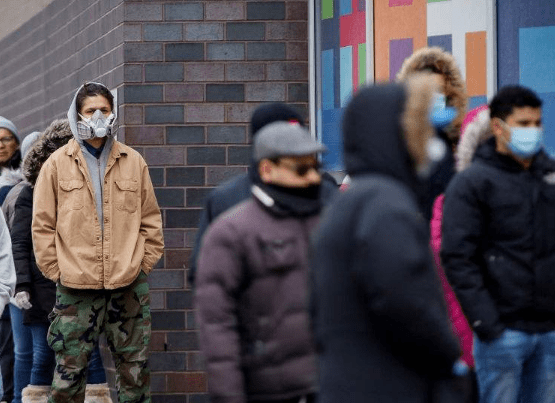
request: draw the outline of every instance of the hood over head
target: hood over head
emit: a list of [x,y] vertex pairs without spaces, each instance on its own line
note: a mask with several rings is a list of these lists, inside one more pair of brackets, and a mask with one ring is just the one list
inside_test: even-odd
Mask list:
[[59,119],[53,121],[46,129],[39,138],[33,145],[24,159],[23,164],[23,173],[27,181],[34,187],[41,168],[52,153],[69,142],[74,137],[70,128],[70,124],[67,119]]
[[429,139],[434,136],[434,131],[429,120],[428,113],[436,85],[423,74],[412,75],[405,83],[394,83],[367,87],[360,90],[349,103],[344,114],[343,127],[344,156],[347,173],[352,177],[362,174],[376,173],[395,178],[417,191],[419,184],[415,168],[428,163],[426,149]]
[[445,77],[445,95],[449,102],[449,105],[453,107],[457,110],[457,115],[447,129],[447,135],[450,140],[454,142],[458,141],[461,125],[465,116],[468,103],[465,81],[463,79],[455,59],[452,55],[437,47],[424,47],[416,51],[404,61],[396,77],[397,81],[405,81],[411,74],[426,72],[439,73]]
[[[67,115],[68,120],[71,131],[74,137],[79,144],[82,144],[83,141],[77,136],[77,122],[79,119],[78,113],[76,105],[77,95],[81,89],[86,85],[82,84],[77,90],[70,105]],[[114,98],[114,103],[112,112],[114,116],[114,121],[117,120],[117,107],[116,98]],[[88,82],[85,84],[96,84],[101,86],[105,88],[109,91],[109,89],[103,84],[95,82]]]
[[24,159],[28,152],[34,144],[40,137],[43,134],[39,131],[35,131],[24,137],[22,142],[21,145],[20,150],[21,148],[22,159],[23,157]]
[[484,105],[474,109],[468,113],[465,119],[465,123],[461,132],[461,139],[457,147],[456,154],[456,168],[457,172],[460,172],[467,168],[471,163],[478,147],[493,136],[490,126],[490,118],[488,106]]

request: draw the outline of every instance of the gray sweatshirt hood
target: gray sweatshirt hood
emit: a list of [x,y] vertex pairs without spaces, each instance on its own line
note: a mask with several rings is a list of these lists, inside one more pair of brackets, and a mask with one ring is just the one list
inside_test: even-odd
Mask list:
[[[76,141],[81,145],[83,142],[77,135],[77,122],[79,118],[76,106],[76,101],[77,95],[84,86],[83,84],[76,92],[70,105],[67,115],[71,131]],[[114,96],[114,103],[112,112],[115,116],[115,120],[117,120],[117,101]],[[88,82],[91,84],[95,84],[100,85],[104,87],[109,91],[109,89],[103,84],[95,82]]]

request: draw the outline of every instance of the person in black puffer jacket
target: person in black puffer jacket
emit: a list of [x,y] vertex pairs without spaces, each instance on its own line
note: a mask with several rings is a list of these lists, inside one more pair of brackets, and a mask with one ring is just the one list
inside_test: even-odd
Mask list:
[[446,191],[443,218],[443,239],[441,256],[448,278],[476,336],[474,340],[474,354],[481,403],[552,402],[554,394],[555,308],[555,163],[542,149],[543,137],[541,100],[533,91],[520,86],[503,87],[490,103],[490,129],[493,136],[478,148],[470,166],[455,176]]
[[[33,188],[43,164],[53,152],[67,143],[73,137],[68,120],[54,120],[34,144],[24,158],[22,169],[26,180],[17,184],[7,195],[3,208],[11,235],[17,277],[16,300],[20,302],[23,309],[23,324],[31,330],[32,338],[32,366],[29,385],[22,390],[22,402],[45,401],[50,389],[55,366],[54,353],[47,344],[46,336],[50,323],[48,318],[56,299],[56,284],[44,277],[37,267],[33,250],[31,231]],[[89,383],[94,385],[95,392],[101,387],[108,394],[103,364],[97,347],[94,351],[89,364]]]

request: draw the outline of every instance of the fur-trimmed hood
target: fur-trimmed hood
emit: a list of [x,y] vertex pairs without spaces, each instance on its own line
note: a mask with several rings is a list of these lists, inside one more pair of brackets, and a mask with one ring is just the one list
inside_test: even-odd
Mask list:
[[73,136],[68,119],[59,119],[52,122],[50,125],[36,141],[26,156],[23,162],[23,173],[27,181],[34,187],[42,166],[53,152],[67,143]]
[[482,106],[469,112],[470,120],[468,124],[464,126],[461,134],[461,138],[456,151],[456,171],[460,172],[467,168],[471,163],[476,151],[480,145],[493,136],[490,126],[490,117],[488,108]]
[[435,133],[427,116],[435,89],[435,83],[424,74],[412,75],[404,83],[394,83],[363,88],[354,97],[346,109],[343,121],[344,153],[347,173],[352,176],[360,174],[377,173],[397,179],[411,187],[417,182],[416,167],[427,164],[426,143]]
[[447,130],[447,135],[451,141],[458,141],[460,132],[461,125],[466,113],[468,102],[465,83],[463,79],[454,57],[450,54],[438,47],[425,47],[416,51],[404,61],[402,66],[396,77],[397,81],[404,81],[411,75],[415,73],[428,71],[435,72],[440,72],[445,78],[446,83],[445,90],[445,95],[450,106],[454,107],[457,111],[457,115],[452,123]]

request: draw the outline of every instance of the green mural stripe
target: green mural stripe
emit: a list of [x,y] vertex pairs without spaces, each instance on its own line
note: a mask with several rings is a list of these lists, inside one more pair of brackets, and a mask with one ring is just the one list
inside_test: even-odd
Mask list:
[[366,81],[366,43],[362,43],[358,45],[358,58],[359,56],[358,65],[359,65],[358,72],[358,84],[361,85],[365,83]]
[[333,0],[322,0],[322,19],[330,19],[334,17],[333,12]]
[[428,3],[433,3],[438,2],[449,1],[451,0],[428,0]]

